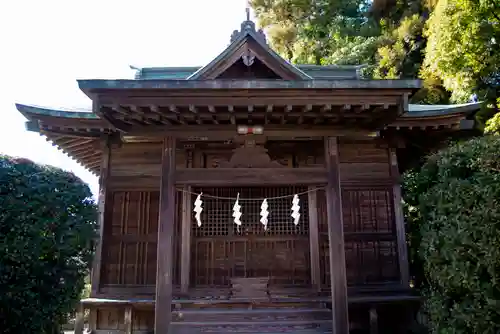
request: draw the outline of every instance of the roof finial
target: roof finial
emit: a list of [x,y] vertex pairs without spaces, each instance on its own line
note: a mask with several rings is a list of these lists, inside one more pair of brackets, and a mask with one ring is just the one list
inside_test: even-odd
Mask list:
[[250,21],[250,3],[251,2],[247,1],[246,10],[246,21]]
[[232,34],[230,39],[231,43],[232,43],[242,36],[247,36],[245,35],[249,34],[255,35],[252,37],[259,39],[261,42],[266,43],[265,35],[262,29],[256,29],[255,23],[251,19],[251,0],[248,0],[246,6],[246,20],[241,23],[241,27],[239,31],[235,29]]

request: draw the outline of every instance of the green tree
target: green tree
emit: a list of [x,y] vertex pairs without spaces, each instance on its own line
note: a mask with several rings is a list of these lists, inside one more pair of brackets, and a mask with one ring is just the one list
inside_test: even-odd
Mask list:
[[424,63],[423,76],[435,76],[441,79],[444,85],[452,94],[452,100],[459,102],[467,102],[473,93],[477,94],[479,99],[487,102],[486,107],[490,109],[486,118],[499,110],[495,102],[500,96],[500,2],[493,0],[474,1],[470,0],[439,0],[427,23],[425,34],[428,39]]
[[404,194],[406,219],[409,227],[410,252],[420,287],[425,291],[426,302],[425,307],[431,331],[435,333],[493,334],[500,332],[500,308],[498,302],[500,298],[500,161],[497,156],[500,151],[500,136],[487,136],[452,145],[448,148],[430,156],[420,169],[407,173],[404,178]]
[[88,273],[93,252],[92,241],[95,235],[97,211],[88,186],[73,174],[53,167],[39,165],[25,159],[0,156],[0,325],[3,333],[10,334],[36,333],[47,334],[58,333],[60,328],[79,300]]
[[[369,0],[324,0],[320,1],[302,0],[252,0],[251,4],[261,25],[268,30],[269,39],[274,49],[286,59],[298,63],[326,64],[333,60],[338,60],[338,56],[331,58],[332,51],[340,45],[346,46],[355,45],[360,49],[371,49],[369,37],[378,36],[378,31],[372,20],[368,20],[365,14],[369,7]],[[362,51],[361,59],[353,59],[352,53],[344,51],[354,64],[360,64],[366,53]],[[345,60],[339,62],[345,64]]]
[[[498,112],[491,118],[486,122],[485,132],[489,134],[491,134],[500,135],[500,112]],[[497,100],[497,108],[500,108],[500,98],[498,99]]]
[[[426,42],[423,32],[429,9],[433,6],[432,1],[418,0],[403,1],[397,0],[377,0],[373,1],[357,0],[331,0],[315,1],[293,0],[252,0],[252,4],[261,25],[266,28],[272,47],[285,58],[293,62],[311,64],[366,65],[362,70],[362,75],[368,78],[387,79],[414,78],[418,76],[423,61]],[[424,103],[448,102],[449,94],[442,87],[440,80],[426,79],[424,88],[414,97],[413,102]]]

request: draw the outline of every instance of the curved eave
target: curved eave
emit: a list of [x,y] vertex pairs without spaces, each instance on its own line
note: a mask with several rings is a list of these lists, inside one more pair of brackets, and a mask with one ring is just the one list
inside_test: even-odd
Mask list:
[[482,102],[476,102],[474,103],[461,104],[449,105],[427,105],[409,104],[409,111],[401,116],[407,118],[417,118],[437,116],[454,115],[462,114],[469,115],[475,113],[481,108]]
[[391,123],[388,127],[395,128],[419,128],[423,129],[428,128],[432,128],[436,129],[443,128],[449,128],[461,130],[470,129],[474,127],[474,122],[471,118],[481,107],[481,102],[473,103],[454,105],[420,105],[410,104],[408,112],[400,116],[395,122]]
[[26,127],[28,131],[38,132],[42,135],[55,146],[84,167],[95,174],[99,174],[101,155],[100,142],[101,136],[110,133],[109,125],[91,112],[83,110],[79,111],[72,111],[60,109],[54,109],[30,105],[16,104],[16,107],[21,114],[27,118]]

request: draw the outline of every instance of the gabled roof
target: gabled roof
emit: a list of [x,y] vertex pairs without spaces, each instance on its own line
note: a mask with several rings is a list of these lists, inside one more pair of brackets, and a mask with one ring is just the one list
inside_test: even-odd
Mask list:
[[[363,65],[306,65],[294,64],[298,69],[305,73],[313,79],[322,80],[354,80],[359,79],[359,70],[363,68]],[[202,68],[200,65],[195,67],[157,67],[131,68],[137,71],[135,75],[135,80],[186,80],[194,73]]]
[[242,58],[246,66],[251,66],[254,62],[257,59],[278,75],[281,79],[290,80],[307,80],[312,78],[300,69],[291,64],[281,57],[267,45],[264,33],[260,30],[256,31],[254,21],[246,20],[241,25],[241,31],[234,31],[231,37],[231,44],[218,56],[208,64],[189,76],[187,80],[215,79],[231,66]]

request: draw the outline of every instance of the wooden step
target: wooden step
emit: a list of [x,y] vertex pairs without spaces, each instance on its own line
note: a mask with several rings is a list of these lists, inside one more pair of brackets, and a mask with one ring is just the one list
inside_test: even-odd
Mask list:
[[250,301],[247,299],[237,300],[239,299],[233,299],[229,300],[202,300],[192,301],[188,303],[184,303],[174,302],[174,306],[173,309],[206,309],[211,308],[222,309],[245,308],[250,308],[255,309],[262,308],[266,309],[283,308],[320,308],[324,307],[325,303],[323,300],[283,299],[279,300],[269,300],[269,299],[254,301]]
[[332,317],[331,310],[322,308],[265,308],[247,309],[243,308],[229,309],[215,309],[189,309],[176,311],[172,312],[172,321],[185,323],[192,322],[207,322],[228,323],[239,322],[237,323],[252,322],[262,322],[313,321],[331,321]]
[[294,322],[272,323],[260,323],[214,324],[201,323],[188,325],[179,323],[171,323],[171,329],[173,334],[189,334],[212,333],[219,333],[223,334],[228,333],[257,333],[276,334],[280,333],[309,334],[331,334],[331,320],[326,323],[306,323]]

